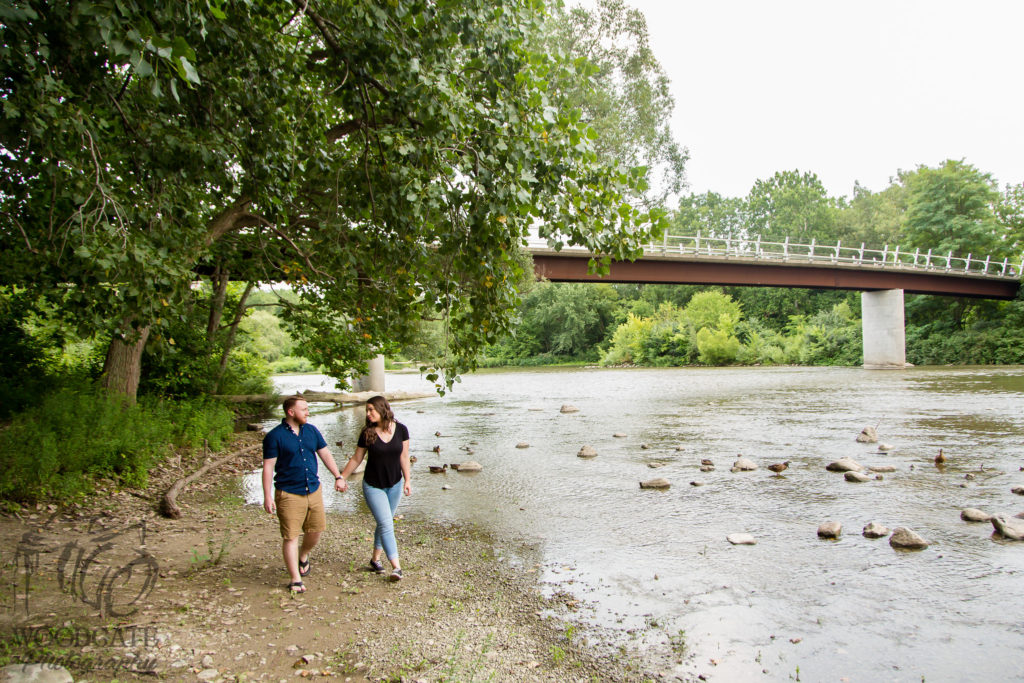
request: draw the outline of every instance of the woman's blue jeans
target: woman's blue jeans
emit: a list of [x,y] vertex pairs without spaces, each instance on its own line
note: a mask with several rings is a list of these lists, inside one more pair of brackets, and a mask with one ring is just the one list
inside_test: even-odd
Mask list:
[[398,552],[393,521],[403,490],[404,478],[391,487],[387,488],[378,488],[363,482],[362,487],[366,502],[377,523],[374,538],[374,549],[383,549],[389,561],[398,561]]

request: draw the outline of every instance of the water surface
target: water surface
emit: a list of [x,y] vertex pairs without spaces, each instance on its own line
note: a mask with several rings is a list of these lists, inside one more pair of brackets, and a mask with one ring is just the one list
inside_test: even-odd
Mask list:
[[[656,670],[689,678],[702,673],[710,680],[802,680],[905,681],[1024,680],[1024,545],[992,540],[990,525],[962,523],[958,513],[967,506],[1009,515],[1024,511],[1024,499],[1011,493],[1024,479],[1024,367],[996,368],[914,368],[903,371],[868,371],[856,368],[577,369],[492,372],[469,375],[446,397],[396,404],[396,415],[411,431],[414,495],[402,501],[403,514],[478,524],[511,541],[539,543],[547,560],[540,572],[550,592],[568,593],[586,606],[574,616],[592,627],[594,645],[612,650],[623,643]],[[324,408],[312,417],[342,463],[351,454],[363,410]],[[933,543],[926,551],[897,552],[884,539],[868,540],[860,532],[869,521],[912,528]],[[897,470],[880,480],[854,485],[824,466],[846,455],[866,465],[893,465]],[[427,465],[471,459],[485,466],[481,474],[428,474]],[[281,390],[330,388],[330,380],[317,376],[278,377]],[[359,495],[326,493],[332,510],[367,514]],[[854,439],[865,425],[877,426],[880,439],[897,447],[887,454]],[[418,375],[387,375],[388,390],[425,388]],[[817,539],[817,525],[829,519],[844,524],[840,541]],[[761,465],[757,472],[731,473],[729,467],[740,453]],[[672,481],[669,491],[639,490],[638,481],[658,476]],[[756,546],[731,546],[724,538],[739,531],[755,535]],[[261,501],[258,477],[245,480],[250,500]],[[784,476],[772,476],[766,465],[790,460]],[[600,454],[589,461],[575,456],[585,443]],[[932,461],[941,447],[949,462],[941,472]],[[714,472],[698,471],[702,457],[715,461]],[[565,402],[579,407],[579,413],[559,413]]]

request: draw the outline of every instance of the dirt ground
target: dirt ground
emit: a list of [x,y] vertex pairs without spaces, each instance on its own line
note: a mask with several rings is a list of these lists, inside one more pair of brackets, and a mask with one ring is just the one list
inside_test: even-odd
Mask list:
[[[566,617],[578,605],[569,595],[542,596],[536,577],[538,552],[534,548],[501,546],[469,526],[453,527],[398,518],[396,527],[406,578],[396,584],[365,570],[371,543],[372,519],[368,514],[334,514],[314,554],[305,595],[288,593],[276,519],[238,497],[237,476],[261,466],[258,451],[214,470],[180,495],[181,520],[160,517],[157,502],[172,482],[200,467],[201,462],[170,463],[153,473],[146,491],[107,489],[81,505],[38,507],[0,516],[0,663],[44,662],[65,665],[78,681],[146,680],[197,681],[291,681],[298,677],[353,681],[538,681],[643,680],[655,677],[624,652],[598,652]],[[260,434],[240,434],[233,450],[258,442]]]

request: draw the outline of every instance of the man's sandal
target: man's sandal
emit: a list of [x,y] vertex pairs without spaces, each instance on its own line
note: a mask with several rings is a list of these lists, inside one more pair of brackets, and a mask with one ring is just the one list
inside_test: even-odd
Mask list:
[[288,587],[292,594],[298,594],[306,592],[306,588],[302,581],[297,581],[289,584]]
[[300,576],[306,577],[311,571],[311,566],[308,557],[306,561],[299,561],[298,566]]

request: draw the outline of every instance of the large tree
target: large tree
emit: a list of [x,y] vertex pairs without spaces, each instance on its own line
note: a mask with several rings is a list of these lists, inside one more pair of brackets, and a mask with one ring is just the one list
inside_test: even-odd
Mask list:
[[573,63],[532,51],[546,9],[534,0],[399,0],[385,4],[292,1],[163,3],[156,0],[97,0],[93,2],[3,2],[0,146],[3,180],[0,265],[10,279],[44,293],[59,292],[84,331],[110,333],[106,386],[133,396],[143,347],[171,317],[186,316],[195,273],[214,273],[217,284],[228,279],[289,282],[302,297],[286,309],[306,353],[339,377],[406,338],[422,314],[443,317],[449,334],[446,356],[436,364],[451,375],[470,366],[478,348],[508,327],[522,267],[516,252],[531,227],[558,245],[566,241],[587,246],[598,255],[593,267],[633,255],[662,215],[632,207],[625,198],[643,193],[644,172],[604,164],[593,147],[597,134],[549,83],[588,80]]
[[932,250],[935,254],[951,253],[962,256],[972,254],[976,257],[989,255],[1002,257],[1006,249],[1002,228],[997,220],[994,209],[999,197],[997,185],[990,175],[961,160],[948,160],[935,168],[924,166],[906,174],[903,179],[907,194],[907,207],[903,222],[902,233],[906,246]]
[[631,7],[623,0],[597,0],[592,9],[576,6],[555,11],[547,25],[545,50],[586,65],[593,77],[581,80],[572,71],[565,71],[552,83],[566,101],[582,112],[585,121],[599,133],[593,144],[596,151],[607,159],[617,161],[624,167],[643,167],[648,169],[649,181],[641,196],[647,206],[665,206],[670,196],[679,193],[685,184],[684,166],[689,153],[676,142],[671,129],[671,118],[675,105],[668,78],[650,46],[646,17],[640,10]]
[[835,226],[839,205],[838,201],[829,197],[819,178],[814,173],[795,170],[777,172],[768,180],[758,179],[747,196],[748,227],[752,233],[766,236],[795,238],[809,243],[812,239],[833,241],[836,236]]

